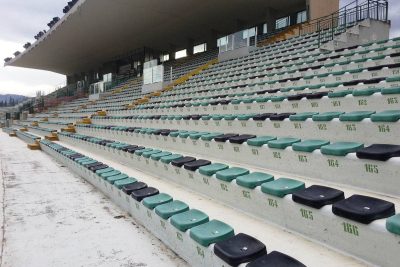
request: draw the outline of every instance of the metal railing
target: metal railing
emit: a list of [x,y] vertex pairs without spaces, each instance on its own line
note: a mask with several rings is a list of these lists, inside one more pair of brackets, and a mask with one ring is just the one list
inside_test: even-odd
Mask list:
[[319,46],[324,43],[333,40],[336,35],[343,33],[350,27],[354,26],[359,22],[367,19],[371,19],[386,22],[388,22],[388,0],[367,0],[363,1],[357,0],[343,7],[336,12],[330,15],[310,21],[302,25],[299,34],[302,35],[313,33],[318,33],[318,40]]

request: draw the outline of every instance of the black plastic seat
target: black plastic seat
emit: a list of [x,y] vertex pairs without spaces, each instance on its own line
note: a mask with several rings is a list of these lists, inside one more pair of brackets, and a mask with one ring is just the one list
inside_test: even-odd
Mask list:
[[182,167],[184,164],[195,161],[197,159],[193,157],[185,157],[175,160],[172,161],[171,164],[176,167]]
[[251,236],[241,233],[240,233],[232,237],[216,243],[214,247],[214,253],[220,258],[227,263],[232,266],[237,266],[243,263],[252,261],[262,256],[267,253],[266,247],[263,243]]
[[103,163],[101,162],[95,162],[97,163],[93,163],[85,166],[86,168],[91,169],[93,167],[100,166],[98,165],[103,165]]
[[93,171],[91,172],[96,172],[98,170],[105,169],[109,167],[108,165],[102,164],[103,165],[99,165],[94,167],[89,168],[89,170]]
[[238,144],[242,144],[248,140],[249,139],[255,138],[257,136],[253,135],[243,134],[245,135],[234,136],[236,137],[229,138],[229,142],[231,143]]
[[253,117],[253,120],[256,121],[264,121],[269,118],[273,115],[276,115],[276,113],[265,113],[261,114],[258,114]]
[[253,261],[246,265],[246,267],[306,267],[306,266],[297,260],[287,255],[277,251],[274,251],[261,257]]
[[300,100],[308,95],[306,94],[295,94],[297,95],[292,95],[287,97],[288,101],[291,101]]
[[364,224],[368,224],[375,220],[389,217],[395,215],[395,207],[393,203],[384,200],[366,196],[360,195],[353,195],[353,196],[338,202],[334,204],[332,208],[332,212],[338,216],[342,217],[359,222]]
[[306,98],[309,99],[321,99],[323,97],[328,95],[328,92],[316,92],[318,93],[307,94]]
[[136,148],[139,146],[135,145],[130,145],[128,146],[123,148],[122,150],[126,152],[130,149]]
[[134,191],[140,190],[148,187],[149,186],[145,183],[141,182],[136,182],[131,184],[123,186],[122,189],[123,192],[129,195]]
[[171,132],[178,131],[176,130],[163,129],[163,131],[162,129],[160,133],[161,135],[162,136],[168,136]]
[[193,120],[201,120],[199,119],[203,116],[201,115],[192,115],[191,118]]
[[313,185],[307,188],[297,191],[292,194],[292,201],[308,206],[319,209],[326,205],[330,205],[334,203],[344,199],[344,192],[333,188],[317,185]]
[[143,200],[145,198],[159,194],[159,190],[155,188],[151,187],[148,187],[138,190],[132,192],[131,195],[132,198],[139,202]]
[[272,93],[276,93],[280,91],[280,89],[268,89],[270,90],[266,90],[266,92],[272,94]]
[[158,130],[156,130],[151,134],[156,135],[162,135],[160,134],[164,131],[160,129]]
[[279,114],[278,114],[270,116],[270,120],[273,121],[283,121],[283,120],[288,118],[292,115],[294,115],[297,113],[281,113]]
[[219,142],[225,142],[231,138],[237,136],[238,136],[238,134],[228,133],[229,134],[225,134],[214,138],[214,141]]
[[373,160],[386,161],[393,157],[400,157],[400,145],[378,144],[374,144],[372,145],[361,149],[356,152],[356,156],[361,159],[368,159]]
[[68,156],[68,158],[73,159],[71,160],[78,158],[85,157],[81,154],[77,153],[78,154],[73,154]]
[[211,162],[207,160],[200,159],[198,160],[189,162],[184,164],[184,167],[186,170],[195,171],[199,168],[203,166],[210,165],[211,163]]
[[221,105],[227,105],[232,101],[230,100],[220,100],[219,103]]

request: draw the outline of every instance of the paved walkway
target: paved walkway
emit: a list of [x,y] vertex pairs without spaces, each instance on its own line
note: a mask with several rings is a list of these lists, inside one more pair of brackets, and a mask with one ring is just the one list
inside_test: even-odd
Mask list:
[[157,267],[170,266],[188,266],[183,261],[129,217],[121,212],[115,205],[83,180],[70,172],[47,155],[39,151],[31,151],[26,148],[26,144],[16,138],[11,138],[0,131],[0,198],[1,202],[0,211],[0,222],[3,228],[0,232],[1,246],[1,257],[0,266],[20,267],[77,266],[124,266],[128,267],[143,266],[153,266]]

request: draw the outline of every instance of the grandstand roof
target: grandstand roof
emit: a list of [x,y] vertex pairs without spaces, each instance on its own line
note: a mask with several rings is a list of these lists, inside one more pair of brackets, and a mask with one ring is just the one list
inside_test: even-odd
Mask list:
[[148,47],[161,51],[169,51],[173,48],[185,48],[189,41],[196,43],[215,40],[216,36],[234,32],[244,26],[250,26],[266,21],[268,10],[272,11],[275,16],[290,14],[306,7],[306,0],[205,0],[174,0],[164,1],[148,0],[144,1],[136,0],[80,0],[77,5],[37,42],[6,65],[47,70],[67,75],[95,69],[105,62],[110,61],[137,48]]

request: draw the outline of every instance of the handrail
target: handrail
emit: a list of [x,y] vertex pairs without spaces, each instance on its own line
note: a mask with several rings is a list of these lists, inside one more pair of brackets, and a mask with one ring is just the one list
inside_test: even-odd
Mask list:
[[337,11],[331,14],[308,22],[303,24],[299,32],[299,35],[303,35],[311,33],[318,33],[318,40],[319,46],[323,43],[333,40],[336,35],[343,33],[350,27],[363,20],[368,19],[372,19],[385,22],[388,22],[388,0],[366,0],[360,3],[361,1],[357,0],[343,7]]

